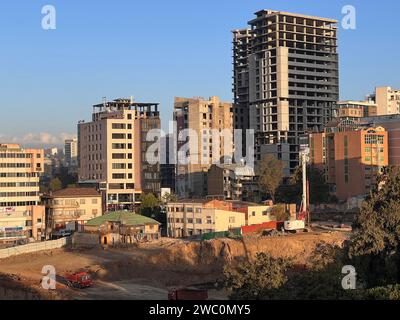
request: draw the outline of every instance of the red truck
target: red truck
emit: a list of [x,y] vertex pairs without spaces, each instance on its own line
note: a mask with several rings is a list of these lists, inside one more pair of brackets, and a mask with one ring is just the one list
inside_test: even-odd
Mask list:
[[77,273],[67,273],[64,278],[66,282],[69,287],[80,288],[85,288],[93,286],[93,282],[90,276],[90,275],[85,272],[79,272]]
[[207,300],[208,298],[208,292],[209,291],[200,289],[194,288],[183,288],[179,289],[173,289],[169,291],[168,296],[168,300],[172,301],[175,300],[192,300],[190,301],[199,300]]

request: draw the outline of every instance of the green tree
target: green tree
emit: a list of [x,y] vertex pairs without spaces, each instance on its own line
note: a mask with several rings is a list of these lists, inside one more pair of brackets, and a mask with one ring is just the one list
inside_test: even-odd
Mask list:
[[274,205],[274,206],[271,210],[271,214],[275,219],[277,221],[285,221],[289,219],[290,218],[290,214],[287,211],[284,204],[278,204],[278,205]]
[[[310,203],[313,204],[327,203],[336,202],[335,197],[332,196],[329,191],[329,186],[326,181],[323,172],[317,168],[309,166],[307,170],[310,192]],[[302,184],[302,171],[301,167],[298,167],[293,175],[288,180],[286,184],[279,186],[279,188],[276,195],[277,201],[284,203],[301,203],[303,189]]]
[[160,201],[154,194],[150,193],[146,194],[142,194],[140,198],[141,204],[139,208],[139,214],[158,220],[157,219],[159,216],[161,210],[160,207]]
[[230,293],[230,298],[233,299],[246,300],[263,299],[274,296],[276,290],[278,290],[287,280],[286,272],[291,265],[291,260],[280,258],[274,258],[270,255],[266,253],[258,253],[254,261],[247,261],[239,264],[237,268],[233,268],[227,265],[224,269],[224,286]]
[[178,201],[178,197],[175,194],[171,193],[166,193],[162,198],[163,202],[166,203],[172,202],[176,202]]
[[281,183],[284,175],[283,171],[285,167],[284,162],[278,159],[272,155],[268,155],[263,157],[260,163],[259,168],[258,174],[259,178],[259,185],[261,190],[265,190],[271,197],[271,198],[275,203],[275,194],[277,189]]
[[400,282],[400,167],[390,167],[385,169],[382,175],[378,176],[376,186],[364,203],[358,216],[353,226],[354,232],[349,245],[349,254],[354,260],[369,288],[377,286],[384,286]]
[[62,189],[62,183],[60,179],[59,178],[55,178],[50,181],[50,186],[49,184],[50,191],[54,191],[52,192]]

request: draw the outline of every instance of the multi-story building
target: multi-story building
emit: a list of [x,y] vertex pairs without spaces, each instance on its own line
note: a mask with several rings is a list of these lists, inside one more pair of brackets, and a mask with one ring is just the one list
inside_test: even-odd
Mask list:
[[345,101],[341,101],[337,102],[337,112],[336,116],[341,119],[346,119],[353,120],[357,121],[364,117],[371,117],[377,115],[377,104],[371,100],[367,101],[354,101],[349,100]]
[[43,162],[44,154],[44,150],[28,149],[24,149],[16,144],[0,144],[0,242],[7,242],[26,241],[31,238],[37,240],[41,240],[44,235],[45,219],[45,210],[44,206],[40,205],[39,186],[39,180],[44,168]]
[[261,200],[259,194],[259,188],[258,183],[255,179],[255,173],[253,168],[245,165],[237,164],[219,164],[215,165],[212,165],[208,172],[207,182],[208,184],[208,195],[213,196],[220,197],[226,200],[245,201],[257,201]]
[[[187,145],[186,161],[180,156],[182,153],[177,152],[178,157],[177,161],[176,192],[179,197],[191,197],[196,196],[200,197],[207,194],[207,173],[210,167],[214,163],[222,163],[229,159],[232,163],[233,151],[233,122],[232,103],[220,102],[219,98],[214,96],[207,100],[202,98],[175,98],[174,109],[174,118],[177,124],[177,130],[178,136],[177,147],[178,151],[183,151]],[[191,129],[191,136],[184,131]]]
[[176,238],[194,236],[212,232],[219,232],[244,226],[264,223],[272,220],[271,212],[273,207],[241,202],[224,201],[216,200],[182,200],[177,203],[167,203],[167,224],[168,236]]
[[375,96],[374,94],[375,101],[377,105],[377,115],[379,116],[383,115],[400,114],[400,89],[393,89],[390,87],[377,87],[375,90]]
[[344,120],[333,123],[326,128],[325,132],[310,134],[310,155],[311,163],[325,173],[327,181],[332,187],[332,192],[337,196],[339,200],[347,200],[353,197],[364,196],[370,192],[376,181],[377,176],[383,167],[388,165],[388,132],[382,127],[371,127],[354,122],[350,120]]
[[171,193],[175,193],[176,160],[174,157],[174,149],[173,142],[174,144],[173,138],[174,139],[173,135],[168,135],[161,138],[161,151],[162,159],[160,165],[160,178],[161,188],[170,189]]
[[399,166],[400,164],[400,114],[395,114],[393,115],[379,116],[363,118],[360,122],[365,125],[370,126],[379,126],[384,128],[388,133],[388,145],[389,161],[389,165]]
[[256,17],[249,22],[250,28],[233,31],[234,107],[235,128],[254,129],[256,142],[255,150],[256,160],[260,160],[264,154],[271,154],[286,162],[286,175],[293,173],[299,162],[299,137],[307,131],[322,131],[324,126],[334,114],[335,104],[339,97],[339,80],[337,42],[337,20],[270,10],[256,11]]
[[110,102],[105,101],[101,104],[93,106],[92,122],[79,122],[78,127],[79,161],[79,179],[81,183],[88,185],[95,182],[103,192],[105,210],[127,209],[133,211],[135,204],[139,203],[140,195],[144,192],[160,193],[159,163],[150,165],[147,160],[146,153],[148,146],[155,143],[146,141],[147,134],[151,129],[160,129],[160,119],[157,103],[138,103],[130,99],[118,99]]
[[86,222],[103,214],[102,201],[102,196],[96,189],[92,188],[70,188],[59,190],[42,197],[42,199],[46,208],[46,230],[48,235],[56,231],[65,230],[82,231],[83,227]]
[[78,143],[77,139],[67,139],[69,140],[65,140],[65,161],[67,166],[77,166],[78,150]]

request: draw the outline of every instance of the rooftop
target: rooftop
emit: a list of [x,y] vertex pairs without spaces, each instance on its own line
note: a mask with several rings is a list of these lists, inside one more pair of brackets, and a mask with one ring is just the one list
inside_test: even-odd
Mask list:
[[155,225],[160,225],[160,223],[153,219],[140,215],[125,211],[116,211],[100,216],[88,221],[84,226],[100,226],[108,222],[120,222],[127,226],[132,226]]
[[57,198],[78,197],[99,197],[102,195],[94,188],[85,188],[71,187],[69,188],[68,188],[56,191],[51,194],[52,197]]

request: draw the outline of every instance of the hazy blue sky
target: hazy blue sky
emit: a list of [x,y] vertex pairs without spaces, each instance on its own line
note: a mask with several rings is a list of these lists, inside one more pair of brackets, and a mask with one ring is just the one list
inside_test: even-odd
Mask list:
[[[28,0],[2,0],[0,14],[0,86],[1,90],[0,111],[0,141],[10,140],[56,142],[62,137],[75,133],[77,120],[90,118],[92,104],[99,103],[104,95],[108,99],[133,96],[140,102],[161,102],[162,119],[165,123],[170,119],[174,96],[207,96],[216,95],[231,102],[231,30],[245,27],[255,11],[262,9],[272,9],[342,19],[341,9],[346,4],[354,5],[357,10],[357,30],[339,30],[341,84],[341,98],[361,99],[377,85],[389,85],[400,88],[399,27],[398,16],[400,5],[398,0],[328,0],[272,0],[268,1],[250,0],[149,0],[145,1],[127,0],[101,1],[84,0],[44,1]],[[57,8],[57,30],[46,31],[41,28],[41,8],[48,3]]]

